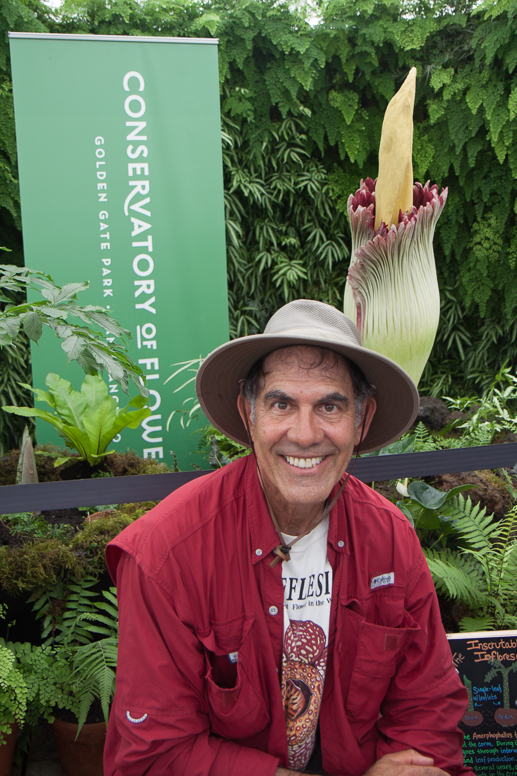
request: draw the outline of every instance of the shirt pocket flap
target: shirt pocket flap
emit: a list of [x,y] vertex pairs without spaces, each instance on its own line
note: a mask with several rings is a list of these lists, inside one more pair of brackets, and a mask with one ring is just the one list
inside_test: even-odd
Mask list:
[[401,660],[405,651],[420,628],[408,612],[404,611],[403,621],[399,627],[389,627],[377,625],[363,620],[359,625],[359,637],[357,653],[354,670],[362,674],[373,677],[386,676],[391,676],[394,672],[396,664]]
[[255,619],[255,614],[241,616],[222,622],[211,622],[209,631],[204,635],[198,634],[198,638],[207,650],[217,656],[226,655],[238,652],[241,648],[252,626]]

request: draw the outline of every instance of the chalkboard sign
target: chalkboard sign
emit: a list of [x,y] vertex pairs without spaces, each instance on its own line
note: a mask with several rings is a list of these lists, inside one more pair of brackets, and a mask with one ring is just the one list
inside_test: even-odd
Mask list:
[[464,762],[479,776],[515,776],[517,772],[517,631],[500,631],[496,632],[483,632],[448,635],[454,664],[468,692],[469,698],[468,710],[459,724],[464,733]]

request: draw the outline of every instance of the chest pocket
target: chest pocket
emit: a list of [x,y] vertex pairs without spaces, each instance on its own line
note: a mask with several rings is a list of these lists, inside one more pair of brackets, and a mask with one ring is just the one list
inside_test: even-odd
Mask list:
[[346,712],[351,723],[357,725],[359,737],[371,730],[380,713],[380,707],[393,677],[404,658],[404,654],[420,628],[403,606],[403,599],[390,596],[375,595],[375,600],[340,600],[340,624],[337,644],[341,671],[341,681]]
[[254,614],[222,622],[212,622],[209,632],[204,636],[198,636],[205,649],[207,672],[205,678],[205,687],[212,733],[230,739],[248,738],[255,735],[264,729],[270,721],[270,716],[267,710],[262,693],[257,661],[256,646],[253,637]]

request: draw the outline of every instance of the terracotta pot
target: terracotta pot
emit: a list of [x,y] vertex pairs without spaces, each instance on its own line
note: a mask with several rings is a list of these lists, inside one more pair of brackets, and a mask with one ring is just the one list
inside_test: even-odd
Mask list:
[[11,729],[11,733],[6,736],[0,735],[0,739],[1,743],[0,748],[0,776],[10,776],[16,739],[18,724],[14,723]]
[[76,741],[78,725],[55,719],[51,727],[56,743],[62,767],[67,776],[103,776],[103,753],[106,734],[106,726],[104,722],[84,725]]

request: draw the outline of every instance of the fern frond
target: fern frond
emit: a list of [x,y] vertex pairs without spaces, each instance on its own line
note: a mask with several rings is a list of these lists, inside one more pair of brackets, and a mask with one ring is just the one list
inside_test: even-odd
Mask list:
[[495,619],[489,615],[484,615],[480,617],[463,617],[459,624],[459,628],[460,632],[490,631],[495,629]]
[[466,498],[458,494],[458,507],[463,515],[455,521],[455,526],[461,537],[467,544],[468,548],[474,550],[478,553],[483,554],[490,551],[492,545],[490,540],[498,534],[498,525],[493,522],[493,515],[486,515],[486,508],[481,508],[481,504],[473,505],[470,497]]
[[483,576],[480,572],[479,565],[456,552],[449,550],[443,551],[424,549],[425,554],[432,577],[438,592],[442,592],[451,598],[456,598],[470,605],[481,605],[486,595],[486,589]]
[[78,722],[78,728],[76,738],[78,737],[82,727],[86,722],[90,709],[95,698],[95,694],[93,688],[93,682],[92,685],[88,687],[83,686],[83,690],[80,695]]
[[[117,663],[117,654],[118,640],[115,636],[88,644],[78,649],[74,661],[74,676],[80,676],[80,685],[85,685],[87,692],[99,697],[106,723],[109,715],[109,707],[114,696],[115,684],[115,670]],[[86,717],[92,702],[88,697],[89,705],[86,711]]]

